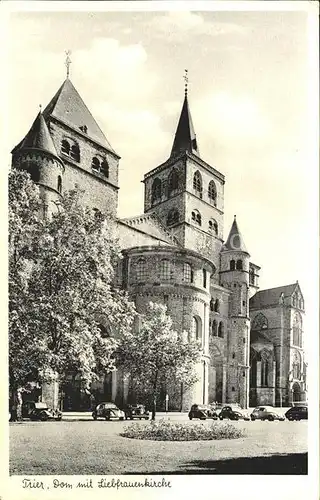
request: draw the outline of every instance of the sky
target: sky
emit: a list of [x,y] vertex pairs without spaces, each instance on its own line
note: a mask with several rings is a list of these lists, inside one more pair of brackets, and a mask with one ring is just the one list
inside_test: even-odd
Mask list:
[[9,60],[8,101],[9,114],[7,160],[9,166],[10,151],[26,134],[41,105],[45,107],[65,79],[66,73],[64,50],[71,49],[70,78],[120,158],[119,215],[123,217],[143,213],[143,175],[168,158],[184,96],[184,69],[189,71],[189,102],[201,157],[225,175],[225,240],[235,214],[252,262],[261,266],[260,285],[262,289],[293,283],[299,280],[306,303],[305,337],[307,345],[316,333],[314,320],[318,307],[315,291],[317,287],[317,179],[313,145],[314,123],[310,115],[318,97],[310,95],[312,61],[307,13],[303,11],[165,11],[155,12],[17,12],[10,15],[8,56]]

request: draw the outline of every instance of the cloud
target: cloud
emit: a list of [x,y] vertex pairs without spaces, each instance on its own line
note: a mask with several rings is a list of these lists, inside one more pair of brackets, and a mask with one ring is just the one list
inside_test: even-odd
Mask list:
[[191,34],[193,36],[202,35],[217,36],[230,35],[228,34],[246,35],[248,31],[244,27],[234,23],[217,21],[213,22],[206,21],[202,15],[188,11],[172,11],[163,15],[157,15],[147,26],[152,28],[152,32],[154,36],[163,37],[172,41],[182,41]]

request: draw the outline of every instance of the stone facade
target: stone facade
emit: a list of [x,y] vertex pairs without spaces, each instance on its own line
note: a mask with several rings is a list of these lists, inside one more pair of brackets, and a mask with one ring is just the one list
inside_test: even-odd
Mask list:
[[[134,301],[138,312],[143,314],[150,301],[166,304],[175,329],[201,341],[203,353],[197,370],[199,379],[192,389],[186,391],[173,381],[166,389],[169,395],[169,409],[187,409],[193,402],[204,403],[216,401],[241,404],[244,408],[257,404],[285,405],[306,397],[306,372],[302,340],[304,303],[299,284],[259,291],[259,266],[251,262],[235,218],[227,240],[224,241],[224,175],[200,158],[186,95],[170,157],[162,164],[145,174],[144,214],[126,219],[117,219],[116,231],[123,253],[116,279],[117,285],[127,290]],[[85,191],[85,204],[102,211],[117,215],[119,157],[107,141],[68,78],[39,118],[46,144],[36,136],[37,127],[33,126],[24,140],[13,150],[13,164],[25,169],[31,163],[40,170],[40,177],[34,180],[40,184],[47,204],[62,195],[64,191],[78,187]],[[112,400],[122,405],[136,397],[130,391],[130,379],[120,371],[115,371],[92,386],[91,391],[95,400]],[[87,394],[81,394],[78,377],[71,377],[65,394],[61,395],[63,409],[86,409],[91,403]],[[45,397],[54,404],[57,398],[57,387],[55,383],[52,389],[44,387]],[[26,146],[37,144],[37,148],[26,150]]]

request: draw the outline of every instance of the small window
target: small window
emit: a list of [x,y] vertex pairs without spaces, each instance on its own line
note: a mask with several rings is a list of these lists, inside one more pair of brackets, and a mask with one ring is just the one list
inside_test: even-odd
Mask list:
[[214,302],[213,298],[211,298],[210,303],[210,311],[214,311]]
[[232,259],[230,262],[230,269],[231,271],[235,270],[235,260]]
[[217,322],[216,320],[213,320],[212,325],[212,334],[213,336],[217,336],[218,335]]
[[235,359],[235,353],[233,351],[232,358]]
[[70,157],[77,162],[80,162],[80,150],[78,145],[77,144],[73,144],[71,147],[70,153]]
[[213,219],[212,219],[208,221],[210,222],[208,224],[209,228],[209,231],[215,233],[213,234],[218,235],[218,226],[217,222]]
[[223,322],[220,322],[219,324],[218,331],[218,335],[220,338],[224,338],[224,326]]
[[193,281],[193,271],[191,265],[188,263],[184,263],[183,268],[183,281],[187,283],[192,283]]
[[237,270],[241,270],[243,269],[243,265],[242,260],[238,259],[240,260],[237,260],[236,267]]
[[152,188],[152,203],[154,203],[161,200],[162,188],[161,180],[158,178],[157,178],[153,181]]
[[146,263],[144,259],[139,259],[136,265],[136,276],[137,282],[145,282],[147,277],[146,267]]
[[95,156],[92,160],[92,162],[91,166],[92,170],[97,171],[95,172],[100,172],[100,162],[98,158],[96,157]]
[[201,198],[202,198],[202,179],[201,175],[199,171],[196,171],[193,178],[193,187],[195,194]]
[[103,160],[101,164],[101,168],[100,170],[103,175],[108,178],[109,176],[109,166],[107,162],[105,161],[107,160]]
[[196,223],[197,225],[201,226],[202,222],[201,219],[201,215],[199,211],[195,209],[196,210],[192,211],[191,217],[192,221]]
[[173,208],[168,212],[167,221],[167,226],[172,225],[179,222],[179,213],[177,209]]
[[169,196],[175,194],[179,187],[179,179],[178,174],[176,170],[172,170],[168,178],[168,192]]
[[60,175],[58,176],[57,185],[57,189],[60,194],[62,191],[62,179]]
[[87,132],[87,126],[85,125],[80,126],[79,128],[82,132],[86,134]]
[[171,264],[169,260],[165,259],[163,259],[160,263],[160,279],[168,281],[172,279],[173,277],[172,269],[171,268]]
[[235,388],[236,387],[232,386],[232,392],[235,392]]
[[67,155],[70,155],[70,151],[71,147],[69,142],[65,139],[63,139],[61,143],[61,152]]
[[210,181],[209,183],[208,190],[208,196],[210,203],[214,204],[216,207],[217,193],[216,187],[214,181]]
[[249,271],[249,282],[251,285],[255,285],[255,272],[253,268],[252,267]]
[[215,302],[214,306],[214,310],[215,312],[219,312],[220,310],[220,304],[218,299],[216,299]]
[[207,272],[204,268],[203,270],[203,287],[206,288],[207,286]]

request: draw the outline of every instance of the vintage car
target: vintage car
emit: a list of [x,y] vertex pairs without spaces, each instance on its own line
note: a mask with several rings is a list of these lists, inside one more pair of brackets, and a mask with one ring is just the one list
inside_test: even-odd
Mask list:
[[127,406],[124,411],[125,413],[125,419],[129,419],[133,420],[135,418],[148,420],[149,418],[149,412],[145,407],[144,405],[140,404],[136,404],[134,405],[127,405]]
[[222,403],[212,402],[213,403],[209,403],[210,408],[215,412],[218,417],[224,405]]
[[219,419],[222,420],[226,418],[226,419],[235,420],[235,421],[241,419],[248,421],[250,420],[250,417],[247,411],[242,409],[238,404],[231,404],[227,405],[224,405],[219,414]]
[[308,406],[306,405],[297,406],[293,407],[286,411],[285,416],[289,421],[300,420],[307,420],[308,418]]
[[200,404],[193,404],[190,410],[188,415],[190,420],[194,418],[198,418],[201,420],[205,420],[208,418],[217,419],[217,415],[215,411],[208,405]]
[[125,413],[117,407],[114,403],[110,402],[103,402],[98,404],[92,414],[93,419],[96,420],[99,418],[103,418],[108,421],[112,419],[124,420],[125,416]]
[[252,412],[250,416],[251,420],[253,421],[257,419],[262,420],[274,421],[275,420],[283,421],[285,420],[284,416],[278,413],[274,407],[270,406],[257,406]]
[[48,407],[47,403],[43,402],[26,401],[22,405],[22,418],[29,418],[32,420],[37,420],[44,421],[51,420],[62,421],[62,414],[59,410],[55,410]]

